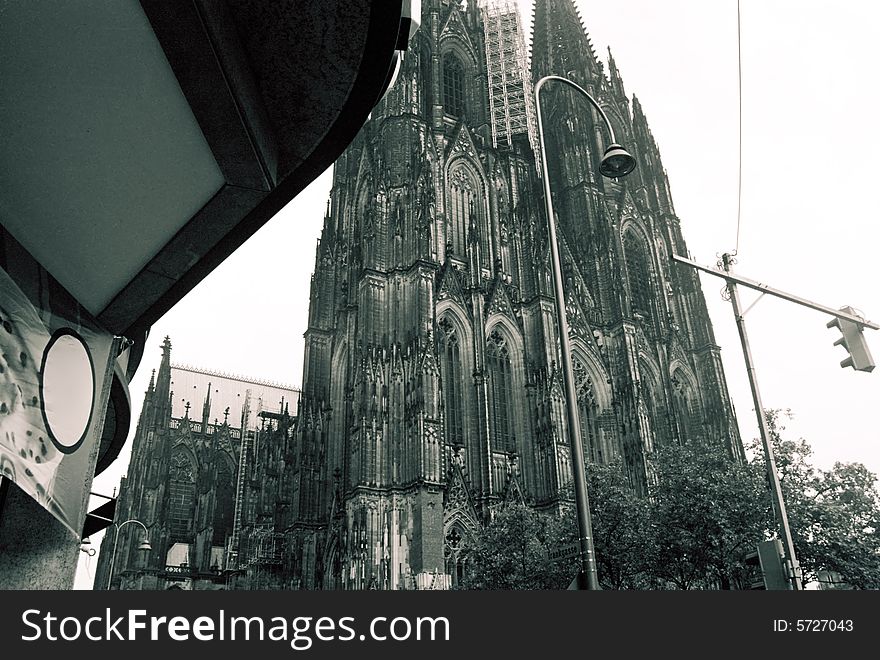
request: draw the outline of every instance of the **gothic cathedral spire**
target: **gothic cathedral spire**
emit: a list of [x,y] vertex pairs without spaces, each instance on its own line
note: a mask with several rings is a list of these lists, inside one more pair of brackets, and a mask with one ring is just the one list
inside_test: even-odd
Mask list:
[[568,77],[583,85],[587,85],[602,72],[603,68],[595,53],[591,42],[580,15],[572,0],[537,0],[534,5],[532,56],[532,71],[534,79],[553,74]]
[[[317,251],[306,340],[302,400],[290,465],[298,566],[305,587],[404,589],[453,586],[463,570],[462,544],[512,496],[544,510],[558,510],[566,500],[571,467],[561,385],[544,209],[523,96],[531,91],[526,80],[507,88],[494,79],[516,63],[504,57],[505,45],[521,42],[519,22],[491,4],[435,0],[423,3],[422,25],[407,53],[396,83],[335,167],[331,203]],[[660,442],[723,441],[736,451],[740,444],[699,282],[672,271],[669,254],[687,252],[654,144],[637,106],[634,123],[616,64],[607,79],[571,0],[547,0],[535,4],[532,75],[566,74],[590,88],[606,109],[621,142],[632,145],[641,170],[628,179],[607,180],[597,174],[598,159],[609,138],[590,110],[557,90],[544,96],[549,172],[557,208],[568,314],[585,453],[592,462],[623,461],[635,488],[644,492],[650,480],[651,451]]]

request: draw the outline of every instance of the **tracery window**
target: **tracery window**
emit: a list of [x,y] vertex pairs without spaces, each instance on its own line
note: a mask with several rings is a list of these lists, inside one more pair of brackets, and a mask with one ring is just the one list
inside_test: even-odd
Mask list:
[[234,512],[234,503],[233,492],[235,484],[232,471],[227,461],[220,459],[215,484],[215,505],[213,527],[213,545],[225,546],[227,537],[232,531]]
[[642,242],[630,231],[624,238],[624,253],[627,275],[630,291],[632,308],[646,317],[650,317],[652,295],[647,257]]
[[465,382],[462,366],[462,355],[460,338],[448,317],[443,317],[439,323],[439,343],[440,365],[443,388],[443,397],[445,409],[446,442],[452,445],[463,445],[465,441],[464,426],[464,405],[463,394]]
[[467,562],[465,549],[466,549],[465,537],[458,527],[454,526],[446,533],[444,552],[446,563],[446,572],[452,576],[452,584],[453,588],[459,587],[462,583],[466,572],[466,566]]
[[460,257],[465,256],[468,236],[472,224],[477,225],[481,204],[480,188],[474,176],[467,167],[460,165],[454,167],[449,176],[448,221],[448,230],[447,241],[452,244],[454,254]]
[[444,59],[443,64],[443,98],[444,108],[446,113],[455,117],[460,117],[464,111],[464,68],[459,59],[454,54],[447,54]]
[[586,456],[588,460],[601,463],[607,460],[602,451],[599,432],[599,409],[595,397],[593,381],[586,368],[576,357],[572,359],[574,371],[581,437]]
[[693,441],[697,439],[695,435],[700,431],[699,425],[694,404],[694,395],[692,387],[677,371],[672,377],[673,398],[680,436],[679,441],[684,442]]
[[[657,383],[649,366],[641,359],[639,364],[642,375],[639,390],[639,404],[640,412],[644,414],[647,425],[647,435],[643,440],[647,451],[652,453],[655,441],[662,441],[661,433],[662,429],[658,427],[657,406]],[[662,434],[665,438],[665,433]]]
[[193,523],[195,515],[195,470],[191,461],[184,451],[177,451],[172,456],[169,469],[169,491],[170,497],[169,518],[171,542],[178,541],[187,542],[191,541]]
[[496,330],[490,334],[487,344],[486,357],[490,393],[490,431],[491,445],[494,450],[505,451],[515,451],[516,441],[514,429],[512,373],[510,350],[506,340],[500,332]]

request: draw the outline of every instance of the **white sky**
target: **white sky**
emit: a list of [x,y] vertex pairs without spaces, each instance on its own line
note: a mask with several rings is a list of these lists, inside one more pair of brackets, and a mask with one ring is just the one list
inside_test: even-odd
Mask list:
[[[875,154],[880,153],[880,76],[880,6],[861,0],[742,0],[743,157],[742,214],[737,273],[834,308],[848,304],[880,322],[880,304],[874,260],[880,233],[871,191],[880,173]],[[736,247],[738,123],[736,0],[578,0],[581,13],[597,54],[605,61],[609,44],[629,95],[637,94],[661,151],[688,247],[698,262],[713,265],[718,254]],[[172,336],[172,361],[300,385],[310,277],[331,179],[327,171],[154,326],[141,367],[130,387],[136,421],[152,369],[158,367],[162,337]],[[836,461],[859,461],[880,473],[880,367],[872,375],[839,367],[846,350],[832,345],[840,333],[824,326],[830,316],[766,296],[746,317],[765,407],[791,408],[790,437],[804,436],[813,446],[816,465],[829,467]],[[723,281],[707,274],[701,277],[744,441],[757,436],[757,427],[731,307],[719,297]],[[110,494],[124,472],[130,450],[131,436],[121,458],[94,482],[93,491]],[[96,559],[82,558],[76,587],[90,588]],[[865,330],[876,359],[880,360],[880,332]],[[746,307],[758,295],[741,288]],[[530,2],[520,3],[530,17]]]

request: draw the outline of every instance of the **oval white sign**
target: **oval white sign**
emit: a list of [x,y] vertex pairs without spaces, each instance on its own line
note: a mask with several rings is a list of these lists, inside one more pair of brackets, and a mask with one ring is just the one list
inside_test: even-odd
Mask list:
[[40,377],[41,404],[47,429],[54,444],[64,453],[71,453],[77,449],[84,439],[91,419],[95,393],[95,377],[90,351],[80,336],[71,329],[63,329],[55,332],[44,352]]

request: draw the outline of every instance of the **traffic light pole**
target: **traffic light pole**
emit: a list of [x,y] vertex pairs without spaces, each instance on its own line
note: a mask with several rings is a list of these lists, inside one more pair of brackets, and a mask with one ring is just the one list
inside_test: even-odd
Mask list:
[[[800,567],[797,561],[787,514],[777,471],[773,449],[769,439],[769,431],[760,394],[737,286],[739,284],[831,315],[836,318],[856,324],[860,334],[862,328],[880,329],[880,325],[853,314],[851,308],[834,309],[748,279],[733,275],[730,271],[733,256],[725,252],[722,258],[723,271],[708,267],[678,255],[672,255],[672,260],[718,277],[725,278],[740,338],[764,452],[768,478],[774,510],[779,524],[783,549],[792,590],[802,590]],[[863,371],[870,371],[874,366],[867,354],[867,365],[859,368],[850,360],[843,362]]]
[[727,270],[722,272],[678,255],[672,255],[672,261],[690,266],[698,270],[720,277],[731,283],[736,283],[761,292],[819,311],[824,312],[835,317],[847,320],[864,327],[876,330],[880,329],[880,325],[840,309],[835,309],[777,289],[769,286],[731,273]]
[[[779,479],[772,445],[770,441],[769,432],[759,389],[736,282],[728,279],[727,285],[740,338],[764,452],[766,468],[774,510],[779,524],[784,554],[792,590],[802,590],[801,571],[797,560],[786,509]],[[730,271],[731,254],[724,253],[723,263],[726,274]]]

